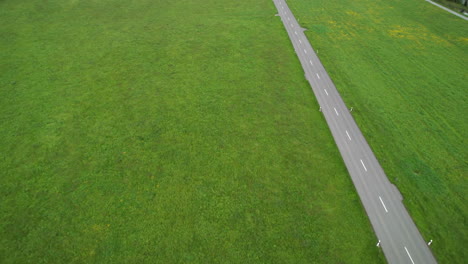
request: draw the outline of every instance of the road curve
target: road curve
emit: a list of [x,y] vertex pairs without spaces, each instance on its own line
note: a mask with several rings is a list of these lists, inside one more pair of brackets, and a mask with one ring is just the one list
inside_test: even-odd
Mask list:
[[437,263],[433,255],[403,204],[402,197],[397,189],[388,179],[346,106],[337,90],[320,61],[291,11],[284,0],[273,0],[305,73],[305,77],[309,82],[320,106],[349,173],[382,248],[388,262],[398,264],[426,264]]

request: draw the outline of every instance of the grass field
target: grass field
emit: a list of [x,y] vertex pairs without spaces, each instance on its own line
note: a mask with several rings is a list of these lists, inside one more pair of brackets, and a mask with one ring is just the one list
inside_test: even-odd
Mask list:
[[464,263],[467,259],[468,232],[466,221],[468,214],[467,198],[468,148],[466,140],[468,103],[467,85],[468,25],[466,21],[423,1],[410,0],[382,1],[343,1],[339,2],[321,1],[290,0],[289,5],[302,25],[310,30],[305,32],[314,47],[319,50],[319,55],[348,106],[355,108],[353,114],[391,181],[397,185],[405,198],[404,202],[426,240],[433,239],[432,250],[440,263]]
[[0,263],[380,263],[384,262],[383,254],[375,247],[376,239],[356,193],[283,27],[270,0],[216,1],[212,0],[172,1],[67,0],[61,1],[4,0],[0,2],[0,154]]

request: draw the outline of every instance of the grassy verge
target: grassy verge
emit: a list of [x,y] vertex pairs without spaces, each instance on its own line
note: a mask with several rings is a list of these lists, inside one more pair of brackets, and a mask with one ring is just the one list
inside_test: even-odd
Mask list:
[[353,114],[391,181],[398,186],[405,198],[404,202],[426,240],[433,239],[432,251],[441,263],[461,263],[467,259],[465,246],[468,242],[466,223],[468,212],[466,196],[467,185],[468,157],[465,133],[467,129],[467,114],[466,71],[467,66],[468,30],[466,21],[421,1],[347,1],[341,2],[290,0],[290,6],[305,28],[309,29],[306,33],[315,49],[320,51],[319,55],[347,104],[355,109]]
[[268,0],[220,1],[117,1],[56,1],[7,0],[0,2],[0,74],[0,175],[0,263],[382,263],[384,258],[375,247],[375,237],[311,91],[272,3]]

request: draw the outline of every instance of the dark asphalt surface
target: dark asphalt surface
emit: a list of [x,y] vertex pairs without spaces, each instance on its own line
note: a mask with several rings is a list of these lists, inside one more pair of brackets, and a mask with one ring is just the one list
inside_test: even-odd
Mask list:
[[402,203],[402,197],[398,190],[388,179],[353,118],[320,61],[289,8],[284,0],[273,0],[304,70],[306,78],[309,81],[337,145],[363,205],[368,216],[388,262],[392,264],[427,264],[436,263],[435,258]]

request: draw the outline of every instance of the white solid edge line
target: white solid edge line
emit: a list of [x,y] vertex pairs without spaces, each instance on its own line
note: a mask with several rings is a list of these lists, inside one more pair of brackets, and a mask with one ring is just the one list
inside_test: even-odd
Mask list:
[[328,97],[328,93],[326,89],[324,89],[324,90]]
[[366,172],[367,170],[367,169],[362,160],[362,158],[360,161],[365,170]]
[[413,264],[414,264],[414,262],[407,248],[406,247],[405,245],[404,249],[405,247],[406,252],[408,255],[412,263]]
[[309,61],[312,66],[313,66],[313,64],[311,60]]
[[[319,80],[320,78],[320,77],[318,73],[316,73],[316,75],[318,78]],[[328,96],[328,93],[327,94]]]
[[388,211],[381,197],[379,195],[379,198],[386,212],[388,213]]
[[468,20],[468,17],[466,17],[451,10],[447,8],[432,1],[428,0],[425,0],[428,2],[441,8],[442,9],[443,9],[459,17],[465,19],[463,20]]
[[337,112],[336,108],[334,108],[336,115],[339,116],[338,111]]
[[351,138],[347,130],[346,129],[346,133],[350,141],[351,141]]

